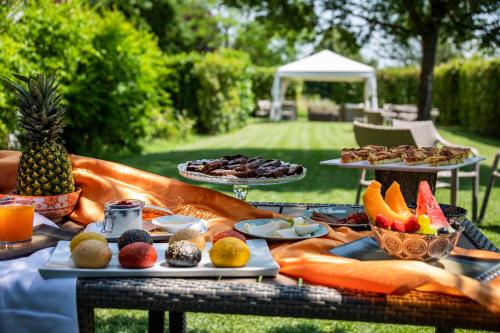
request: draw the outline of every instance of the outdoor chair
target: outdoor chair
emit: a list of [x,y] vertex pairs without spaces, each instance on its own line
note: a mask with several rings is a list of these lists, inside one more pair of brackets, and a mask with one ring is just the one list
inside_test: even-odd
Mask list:
[[255,113],[255,116],[260,117],[269,117],[270,115],[272,105],[271,101],[267,100],[258,100],[257,103],[257,107],[258,107]]
[[500,151],[498,152],[497,152],[492,166],[492,170],[488,183],[483,201],[479,218],[477,224],[478,224],[483,220],[491,191],[494,185],[496,178],[500,178],[500,172],[498,171],[500,159]]
[[284,101],[281,106],[281,115],[283,120],[296,120],[297,118],[297,110],[296,103],[293,101]]
[[[397,119],[393,119],[393,127],[398,128],[404,128],[410,130],[418,147],[444,146],[463,147],[454,143],[449,142],[442,137],[437,130],[432,120],[424,121],[406,121]],[[458,175],[458,180],[461,178],[470,178],[472,182],[472,220],[475,221],[477,220],[479,182],[480,164],[478,163],[474,165],[473,170],[459,170]],[[437,174],[438,179],[451,179],[451,171],[442,171]],[[438,182],[437,188],[451,188],[450,183]],[[471,151],[474,156],[479,156],[478,152],[475,148],[471,148]]]
[[384,118],[380,110],[365,110],[364,113],[364,117],[366,121],[366,123],[376,125],[382,125],[384,122]]
[[342,105],[341,112],[341,120],[345,122],[353,122],[355,118],[360,118],[364,117],[364,104],[360,103],[361,104],[346,103]]
[[[389,147],[393,147],[399,145],[417,145],[410,129],[404,128],[393,128],[393,127],[359,123],[361,122],[353,122],[355,139],[359,147],[371,144],[382,145]],[[366,178],[367,174],[366,169],[361,169],[359,180],[357,188],[355,203],[359,205],[362,188],[368,186],[372,180]]]

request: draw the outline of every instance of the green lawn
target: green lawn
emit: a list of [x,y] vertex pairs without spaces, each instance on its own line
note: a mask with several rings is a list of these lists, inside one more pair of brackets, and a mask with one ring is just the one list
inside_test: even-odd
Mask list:
[[[134,167],[174,178],[181,179],[176,170],[176,165],[187,160],[216,157],[228,154],[244,153],[253,156],[258,155],[270,158],[277,158],[302,164],[308,168],[308,175],[304,180],[291,184],[251,188],[248,201],[309,202],[334,203],[353,203],[358,175],[356,171],[318,165],[320,161],[338,157],[341,147],[355,146],[351,124],[343,123],[309,122],[300,120],[295,122],[270,123],[266,122],[253,122],[243,129],[224,135],[194,138],[187,143],[177,144],[164,141],[157,141],[151,144],[142,155],[117,159],[117,161]],[[189,332],[373,332],[423,332],[422,328],[413,327],[347,322],[297,319],[205,314],[194,314],[189,314]],[[442,135],[451,142],[472,146],[478,149],[487,159],[481,166],[481,181],[480,204],[484,193],[484,189],[491,170],[492,159],[496,151],[500,149],[500,141],[482,137],[458,130],[440,128]],[[115,332],[146,331],[146,313],[139,311],[98,310],[97,323],[98,332]],[[488,237],[498,246],[500,241],[500,189],[496,188],[491,195],[489,208],[481,228]],[[458,204],[470,210],[471,188],[469,181],[462,181]],[[438,200],[445,203],[449,201],[449,190],[439,190],[437,194]],[[228,187],[201,184],[208,187],[231,194],[232,190]]]

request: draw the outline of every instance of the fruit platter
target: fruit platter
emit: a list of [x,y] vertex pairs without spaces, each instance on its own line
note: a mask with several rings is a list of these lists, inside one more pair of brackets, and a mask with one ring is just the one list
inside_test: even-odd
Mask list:
[[416,207],[413,211],[407,205],[400,190],[400,186],[396,181],[391,185],[383,197],[381,193],[381,184],[374,180],[368,187],[363,195],[363,200],[366,213],[371,223],[371,227],[374,232],[375,239],[381,248],[390,255],[397,258],[406,260],[435,261],[447,256],[452,251],[461,235],[461,227],[457,219],[448,221],[432,193],[429,184],[425,181],[420,182]]
[[213,242],[206,242],[203,234],[195,230],[185,229],[179,231],[171,237],[168,243],[155,243],[149,233],[140,229],[131,229],[120,235],[117,243],[110,243],[100,234],[92,232],[83,232],[77,235],[70,241],[60,241],[49,260],[39,271],[44,278],[61,277],[178,277],[244,277],[273,276],[277,275],[279,267],[272,257],[266,242],[260,239],[248,240],[241,234],[235,231],[222,232],[215,235]]
[[301,217],[294,217],[296,218],[286,219],[280,218],[266,219],[246,220],[235,224],[234,228],[238,231],[249,236],[261,238],[274,241],[285,241],[302,240],[310,238],[322,237],[328,233],[328,229],[320,223],[311,220],[307,220]]

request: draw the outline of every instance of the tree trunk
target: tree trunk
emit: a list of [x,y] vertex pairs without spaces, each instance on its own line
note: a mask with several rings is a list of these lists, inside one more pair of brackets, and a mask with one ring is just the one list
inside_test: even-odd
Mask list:
[[430,113],[432,106],[432,91],[434,75],[434,69],[436,57],[438,34],[437,29],[429,31],[422,35],[422,54],[421,67],[419,91],[418,112],[418,120],[430,120]]

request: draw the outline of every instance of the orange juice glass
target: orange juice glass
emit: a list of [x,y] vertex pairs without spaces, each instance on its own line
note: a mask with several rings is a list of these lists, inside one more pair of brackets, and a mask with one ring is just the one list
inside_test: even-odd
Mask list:
[[34,209],[35,201],[20,199],[10,199],[12,200],[0,201],[0,244],[9,244],[31,240],[33,231]]

